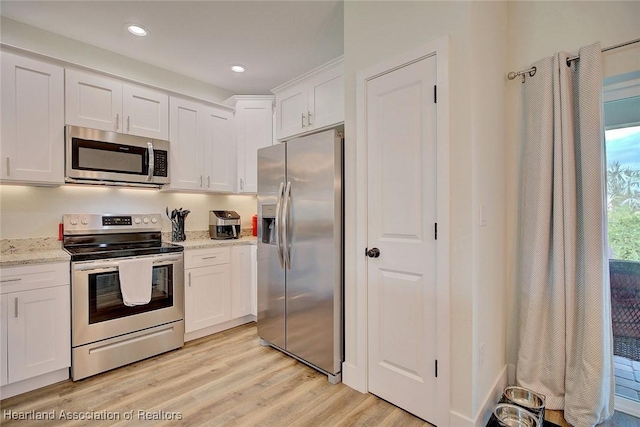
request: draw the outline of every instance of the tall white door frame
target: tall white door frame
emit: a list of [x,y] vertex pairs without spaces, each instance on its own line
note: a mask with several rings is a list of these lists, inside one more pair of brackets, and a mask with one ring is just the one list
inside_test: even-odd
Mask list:
[[[437,166],[437,213],[438,229],[437,246],[438,270],[437,275],[438,289],[437,293],[438,319],[437,347],[438,371],[438,388],[437,417],[434,421],[438,427],[449,427],[450,409],[450,234],[450,189],[449,142],[450,138],[449,109],[449,37],[445,36],[420,47],[368,68],[358,73],[356,79],[356,116],[357,120],[356,145],[356,166],[357,170],[356,183],[356,251],[362,255],[356,258],[355,311],[352,316],[355,323],[355,336],[346,336],[347,340],[355,340],[355,355],[346,354],[347,360],[343,365],[343,381],[348,385],[362,392],[368,392],[367,340],[368,328],[368,294],[367,261],[365,254],[367,243],[368,194],[367,175],[366,84],[369,80],[417,61],[426,57],[435,55],[437,59]],[[355,307],[347,301],[350,308]]]

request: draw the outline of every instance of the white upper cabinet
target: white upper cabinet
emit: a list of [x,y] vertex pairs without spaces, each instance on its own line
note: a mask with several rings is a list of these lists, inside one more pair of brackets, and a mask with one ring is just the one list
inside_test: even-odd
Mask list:
[[282,141],[290,138],[336,125],[344,121],[344,88],[343,65],[342,57],[341,57],[272,90],[276,97],[276,135],[278,140]]
[[203,157],[204,147],[204,138],[202,134],[202,109],[198,103],[192,102],[171,96],[170,103],[170,169],[171,182],[170,189],[202,190],[202,177],[204,165]]
[[66,124],[166,140],[168,139],[168,94],[148,88],[123,82],[115,79],[104,76],[71,69],[65,69]]
[[16,182],[52,184],[64,184],[64,73],[61,67],[6,52],[1,52],[1,97],[2,115],[0,177],[4,182]]
[[235,138],[237,146],[237,193],[257,193],[257,150],[273,144],[273,118],[274,96],[257,96],[239,95],[231,98],[225,102],[235,104]]
[[171,96],[170,103],[170,113],[171,129],[169,141],[171,145],[170,158],[171,183],[168,188],[175,190],[188,190],[214,192],[233,192],[235,188],[236,162],[235,144],[233,138],[233,115],[231,109],[221,106],[208,105]]
[[236,170],[236,145],[234,140],[233,127],[233,116],[232,111],[222,107],[212,106],[204,106],[204,147],[205,151],[204,160],[204,169],[203,173],[207,181],[202,183],[206,191],[221,192],[233,192],[235,188]]

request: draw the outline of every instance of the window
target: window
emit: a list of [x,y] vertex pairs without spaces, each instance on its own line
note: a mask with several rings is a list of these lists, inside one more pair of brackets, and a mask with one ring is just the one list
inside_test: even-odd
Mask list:
[[640,71],[604,80],[604,97],[605,142],[607,163],[607,202],[612,321],[614,341],[614,364],[617,401],[616,408],[620,399],[629,403],[622,403],[633,412],[639,411],[640,405]]

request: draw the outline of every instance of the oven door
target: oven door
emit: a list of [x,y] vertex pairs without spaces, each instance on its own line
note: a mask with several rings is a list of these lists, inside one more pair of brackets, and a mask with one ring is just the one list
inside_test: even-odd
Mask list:
[[72,263],[72,343],[74,347],[183,319],[184,289],[183,255],[179,254],[153,255],[152,294],[151,300],[148,304],[129,307],[123,303],[119,280],[118,259],[113,259],[79,262]]

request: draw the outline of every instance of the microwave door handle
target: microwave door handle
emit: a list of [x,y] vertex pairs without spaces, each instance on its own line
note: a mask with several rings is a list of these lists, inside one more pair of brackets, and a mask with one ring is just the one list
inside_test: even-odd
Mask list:
[[152,142],[147,142],[148,152],[148,175],[146,179],[147,181],[151,182],[153,178],[154,172],[154,160],[155,162],[154,155],[154,150]]

